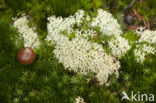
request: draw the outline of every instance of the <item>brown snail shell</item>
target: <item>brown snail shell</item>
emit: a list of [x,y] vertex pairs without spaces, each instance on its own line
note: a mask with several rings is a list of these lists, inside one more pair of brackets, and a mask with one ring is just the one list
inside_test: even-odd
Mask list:
[[24,65],[31,64],[35,59],[36,55],[34,51],[29,47],[25,47],[23,48],[18,52],[17,56],[18,60],[21,64],[26,64]]

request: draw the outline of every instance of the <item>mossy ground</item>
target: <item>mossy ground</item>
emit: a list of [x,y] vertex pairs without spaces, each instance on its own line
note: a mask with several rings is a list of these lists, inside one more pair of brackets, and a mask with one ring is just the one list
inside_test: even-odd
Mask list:
[[[89,12],[93,12],[97,10],[95,9],[102,8],[108,10],[116,17],[123,28],[121,29],[125,30],[126,26],[122,22],[122,18],[124,14],[121,11],[131,2],[127,0],[1,0],[0,3],[0,103],[62,103],[72,103],[77,96],[83,97],[86,103],[121,103],[122,92],[123,90],[129,94],[133,91],[137,93],[139,92],[149,94],[151,93],[156,95],[156,55],[148,56],[148,59],[142,64],[137,63],[134,56],[133,51],[136,44],[134,42],[133,47],[124,57],[120,59],[121,65],[119,78],[118,79],[113,76],[110,77],[110,86],[99,86],[94,80],[88,84],[87,80],[84,78],[93,78],[93,74],[89,74],[85,77],[68,71],[64,69],[63,65],[58,62],[53,53],[54,46],[49,46],[47,42],[43,41],[47,33],[46,27],[47,23],[47,17],[53,15],[66,17],[70,15],[75,13],[78,9],[83,9]],[[17,31],[12,25],[12,18],[19,16],[24,13],[30,14],[30,20],[34,23],[37,28],[37,31],[41,38],[42,44],[39,49],[36,50],[37,57],[34,63],[27,65],[21,65],[17,60],[17,54],[18,50],[24,46],[22,41],[16,45],[14,36],[20,35]],[[145,19],[148,18],[152,29],[156,29],[156,6],[156,0],[147,0],[140,5],[139,0],[138,0],[132,8],[136,8],[137,10]],[[131,30],[127,30],[124,36],[130,42],[137,40],[137,36]],[[126,103],[129,101],[122,101]]]

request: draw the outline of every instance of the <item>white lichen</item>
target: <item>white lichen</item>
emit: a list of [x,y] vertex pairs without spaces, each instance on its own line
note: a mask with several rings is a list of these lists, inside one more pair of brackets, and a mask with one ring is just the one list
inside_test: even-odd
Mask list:
[[85,103],[83,98],[79,96],[76,98],[75,97],[75,102],[73,103]]
[[28,21],[26,16],[24,14],[22,17],[18,18],[15,19],[13,25],[16,29],[17,27],[18,32],[22,35],[19,36],[22,37],[24,40],[24,47],[31,47],[32,45],[32,48],[37,48],[40,44],[40,42],[37,34],[34,30],[34,29],[28,26],[28,22],[30,21]]
[[109,48],[111,49],[112,53],[112,55],[119,57],[119,58],[125,54],[130,48],[130,46],[127,40],[121,37],[122,32],[120,26],[115,18],[108,12],[101,9],[100,10],[99,8],[97,17],[93,18],[92,24],[90,24],[94,27],[99,27],[101,32],[104,34],[102,35],[105,35],[112,36],[112,35],[116,37],[112,39],[111,40],[109,43]]
[[[136,42],[138,43],[135,50],[134,49],[134,54],[136,57],[137,62],[143,63],[146,58],[146,55],[150,54],[154,54],[156,52],[156,48],[149,45],[152,44],[156,44],[156,29],[155,31],[153,30],[143,30],[146,29],[142,27],[140,28],[138,29],[140,30],[136,30],[136,34],[139,36],[139,40]],[[144,43],[148,43],[148,45],[146,44]],[[142,44],[143,42],[143,46]]]
[[98,12],[97,17],[93,18],[93,20],[91,24],[93,27],[100,27],[100,31],[104,34],[102,35],[110,35],[108,36],[113,35],[118,35],[122,34],[122,32],[120,28],[120,26],[117,21],[113,16],[111,16],[113,15],[108,12],[101,9],[99,9]]
[[94,43],[90,42],[85,39],[78,37],[77,37],[70,41],[63,42],[56,46],[55,50],[54,51],[55,56],[59,61],[59,62],[63,63],[64,67],[69,70],[78,73],[85,75],[90,72],[95,72],[93,73],[98,74],[96,76],[100,83],[101,84],[107,83],[107,82],[109,75],[113,74],[114,72],[117,76],[118,74],[118,72],[117,72],[120,67],[120,66],[119,62],[115,60],[115,59],[108,55],[106,53],[102,47],[102,46],[96,43]]
[[142,32],[140,32],[140,36],[141,36],[138,42],[146,42],[156,44],[156,29],[155,31],[149,30],[145,30]]
[[136,49],[134,50],[134,54],[136,58],[137,62],[143,63],[146,58],[144,57],[149,54],[154,54],[156,51],[156,49],[153,47],[146,44],[142,44],[144,45],[137,45]]
[[[56,46],[54,51],[55,57],[60,61],[58,62],[63,63],[64,67],[69,70],[78,73],[85,75],[86,75],[90,72],[96,73],[96,77],[100,84],[108,84],[108,79],[111,74],[116,74],[116,77],[118,77],[118,69],[120,68],[120,64],[118,60],[115,59],[115,58],[108,55],[100,44],[91,42],[92,41],[88,41],[87,36],[89,36],[89,34],[92,38],[96,33],[93,28],[91,28],[87,30],[81,29],[80,30],[81,26],[77,29],[73,29],[74,24],[78,24],[81,25],[83,19],[84,19],[82,15],[83,11],[78,11],[82,13],[76,13],[74,16],[67,17],[69,18],[64,18],[52,16],[48,18],[49,23],[48,24],[48,35],[46,39],[56,43]],[[120,26],[118,25],[116,20],[108,13],[104,11],[99,10],[99,14],[104,12],[103,16],[105,13],[110,17],[107,18],[105,14],[105,19],[111,19],[109,20],[101,21],[98,23],[103,23],[100,25],[109,24],[105,28],[107,35],[112,34],[120,36],[119,34],[123,32],[120,31]],[[74,33],[75,33],[75,37],[71,40],[69,40],[68,36],[63,35],[62,31],[66,31],[67,34]],[[126,50],[119,50],[121,51],[120,55],[123,53],[125,53],[128,47],[126,49],[125,45],[128,46],[127,42],[124,46],[120,46],[120,49],[124,49]],[[125,43],[124,39],[121,37],[117,37],[116,39],[122,40],[120,44],[122,45],[123,41]],[[115,20],[116,25],[112,24]],[[115,32],[111,32],[114,28]],[[117,26],[112,28],[111,30],[112,26]],[[81,15],[77,15],[77,14],[81,14]],[[91,22],[89,25],[91,26]],[[117,34],[115,33],[116,30]],[[111,23],[108,22],[112,21],[111,22]],[[102,22],[107,22],[105,23]]]
[[109,48],[111,49],[112,53],[112,55],[120,58],[122,56],[130,49],[130,46],[127,40],[124,38],[120,36],[115,36],[115,39],[112,39],[109,43]]
[[82,20],[84,17],[84,12],[85,11],[81,10],[79,11],[74,15],[67,18],[57,17],[57,18],[54,16],[49,17],[48,20],[49,22],[47,26],[48,30],[48,34],[46,40],[50,40],[58,43],[62,41],[67,41],[68,39],[68,38],[62,35],[62,33],[65,29],[69,35],[72,31],[73,33],[73,28],[74,24],[80,25],[82,21]]
[[88,38],[86,37],[91,36],[93,39],[94,35],[98,34],[96,33],[97,32],[92,29],[88,30],[75,30],[75,34],[78,38],[78,36],[81,37]]

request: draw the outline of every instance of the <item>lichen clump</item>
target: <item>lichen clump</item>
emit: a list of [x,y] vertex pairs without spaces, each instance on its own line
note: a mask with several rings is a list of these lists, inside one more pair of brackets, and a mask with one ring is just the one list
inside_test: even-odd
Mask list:
[[[118,69],[120,68],[120,64],[118,60],[111,56],[106,53],[101,44],[90,42],[87,37],[90,35],[92,38],[95,34],[93,33],[98,33],[93,29],[84,30],[81,27],[83,20],[84,20],[89,21],[87,16],[87,20],[86,19],[81,9],[80,11],[74,15],[67,18],[64,18],[52,16],[48,18],[49,22],[48,25],[48,35],[46,40],[50,40],[55,42],[56,46],[54,52],[56,58],[64,65],[65,69],[76,72],[81,74],[86,75],[90,72],[96,73],[96,77],[100,84],[107,84],[108,82],[109,75],[114,74],[116,74],[116,77],[118,77]],[[113,21],[109,23],[109,24],[113,26],[114,24],[110,24],[113,23],[114,23],[115,19],[114,18],[110,18],[111,15],[107,12],[102,10],[99,10],[99,13],[105,13],[106,20],[101,23],[106,22]],[[94,28],[95,25],[90,25],[92,24],[96,24],[96,22],[102,22],[96,19],[100,16],[96,16],[98,17],[93,19],[92,23],[89,23],[88,27],[89,26]],[[68,36],[66,36],[71,34],[74,33],[75,36],[71,41]],[[67,31],[67,34],[65,35],[61,32],[66,31]],[[78,28],[72,28],[77,24],[78,24]],[[105,28],[108,32],[107,33],[109,34],[109,29]],[[106,23],[107,24],[102,24],[104,25],[108,24]],[[108,15],[109,17],[106,16]]]

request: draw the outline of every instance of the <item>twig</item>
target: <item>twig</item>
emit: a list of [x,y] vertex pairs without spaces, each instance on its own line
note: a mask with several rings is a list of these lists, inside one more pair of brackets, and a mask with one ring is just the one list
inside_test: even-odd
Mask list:
[[146,28],[150,30],[150,28],[149,19],[147,17],[147,27]]
[[0,10],[2,8],[1,1],[0,3]]
[[37,37],[33,42],[30,47],[32,48],[32,47],[37,40],[39,38]]
[[130,4],[125,8],[121,11],[125,12],[126,11],[133,6],[136,1],[137,0],[132,0]]
[[140,27],[136,26],[129,26],[128,25],[129,29],[134,30],[138,29]]
[[144,3],[143,2],[143,0],[140,0],[140,4]]
[[143,21],[144,25],[146,28],[146,29],[150,29],[150,26],[148,18],[146,22],[145,19],[138,13],[137,12],[135,9],[133,9],[134,15],[137,17],[139,21]]
[[98,35],[96,33],[94,36],[94,40],[98,40]]
[[134,8],[133,10],[134,16],[136,16],[140,22],[142,19],[142,18],[137,12]]

